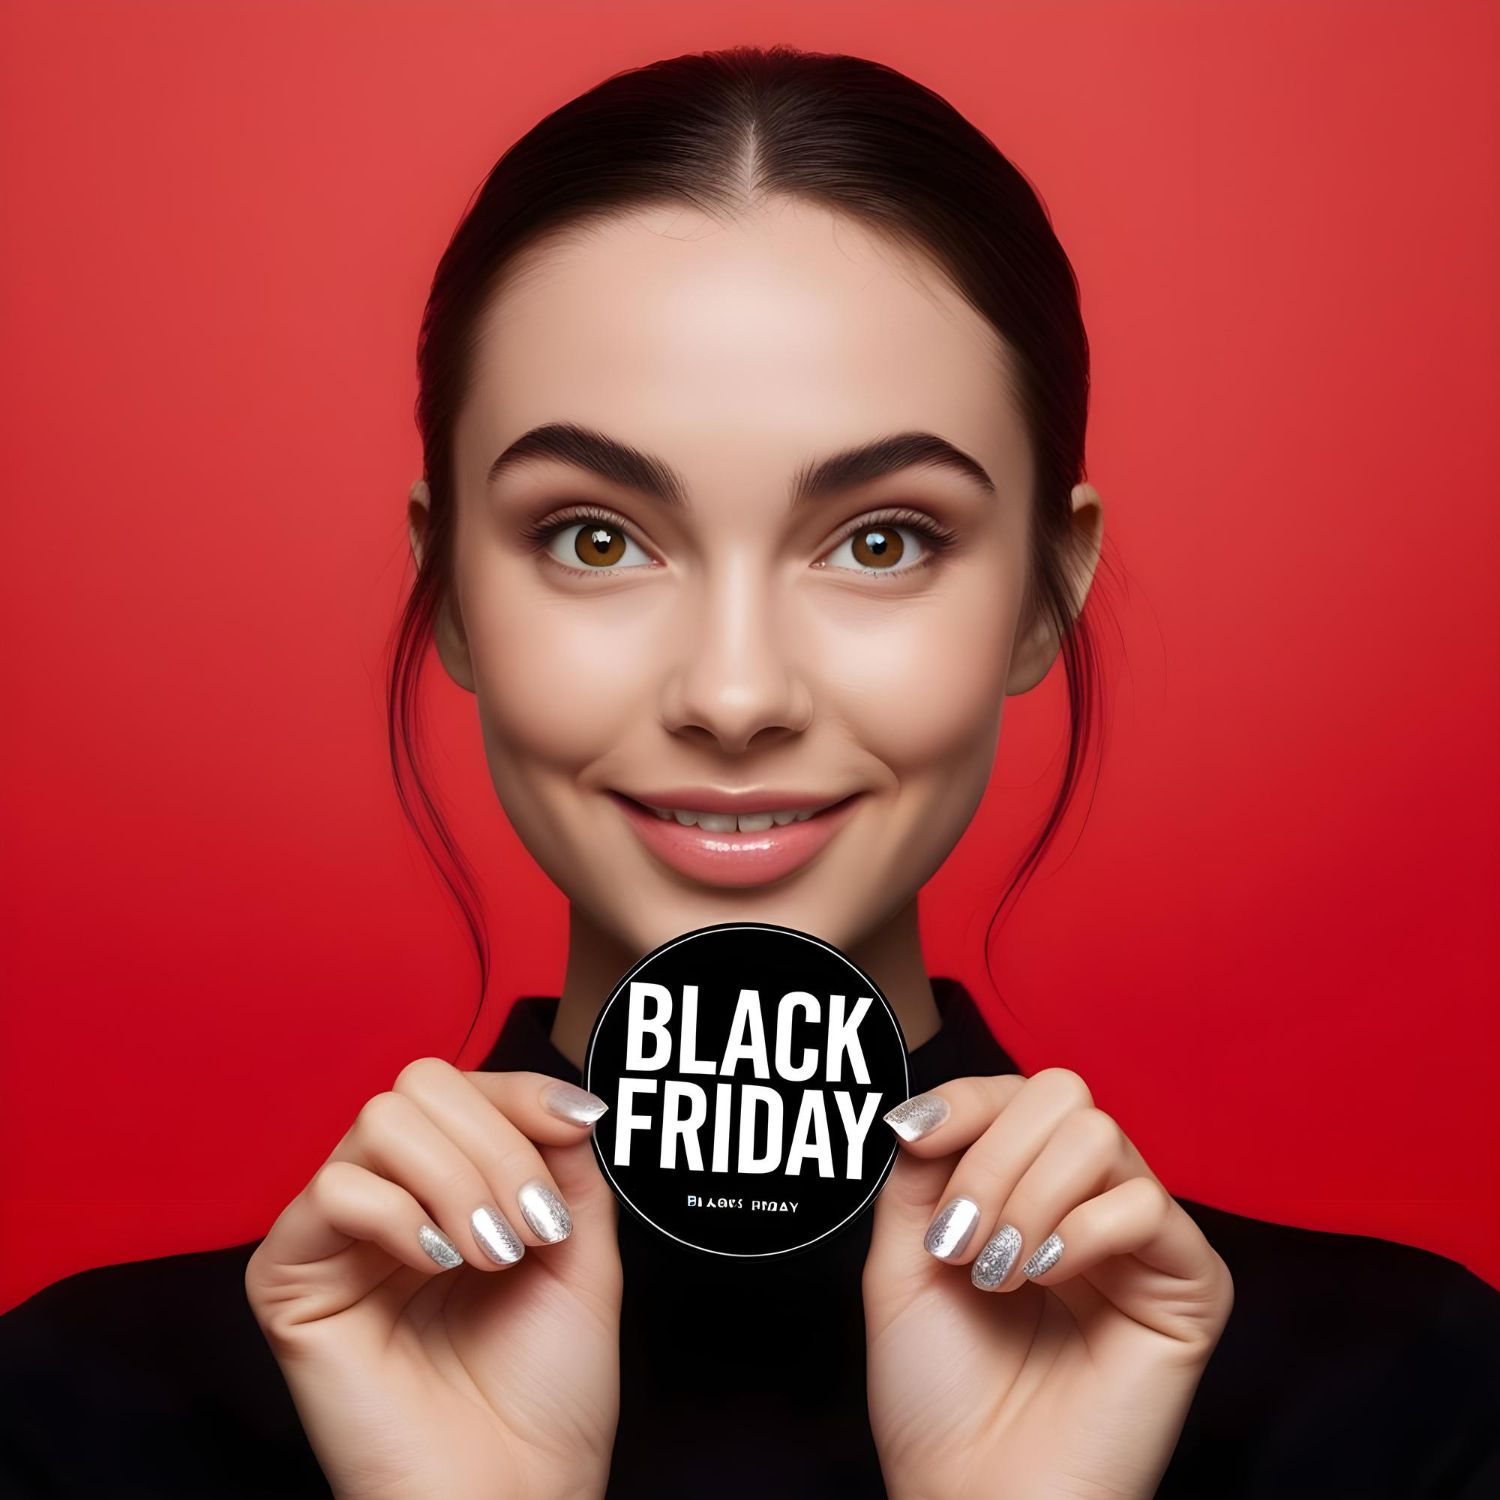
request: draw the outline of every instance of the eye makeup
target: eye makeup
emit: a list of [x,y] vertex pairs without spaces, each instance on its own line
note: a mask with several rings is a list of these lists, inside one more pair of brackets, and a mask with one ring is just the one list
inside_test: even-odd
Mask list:
[[[552,541],[571,526],[591,523],[623,533],[644,550],[648,550],[635,534],[633,528],[616,513],[591,503],[567,507],[522,525],[521,535],[531,551],[545,555],[549,562],[567,573],[584,576],[612,576],[642,571],[641,565],[637,564],[627,569],[611,566],[594,568],[576,567],[552,555],[548,550]],[[653,558],[653,565],[660,566],[659,562]]]
[[546,546],[565,525],[592,522],[633,534],[628,523],[616,513],[592,504],[583,504],[568,507],[536,520],[526,522],[521,529],[522,536],[537,547]]
[[897,527],[913,531],[923,539],[923,554],[908,567],[887,569],[838,567],[836,571],[851,573],[857,576],[884,579],[890,577],[907,578],[933,564],[958,541],[957,533],[939,523],[926,513],[908,508],[894,508],[866,514],[843,528],[815,566],[826,568],[831,566],[821,559],[851,538],[867,530],[876,530],[883,526]]
[[[909,567],[888,569],[839,567],[835,570],[863,577],[909,576],[933,563],[958,542],[958,534],[925,512],[898,506],[864,514],[844,526],[813,565],[822,568],[830,566],[823,559],[844,542],[866,530],[885,526],[905,528],[920,536],[924,545],[923,555]],[[617,513],[595,504],[579,504],[525,523],[520,533],[532,551],[544,552],[559,533],[572,525],[593,523],[621,532],[646,550],[629,524]],[[573,567],[548,553],[548,560],[569,573],[588,575],[609,575],[640,570],[638,564],[627,570],[612,565],[598,568]]]

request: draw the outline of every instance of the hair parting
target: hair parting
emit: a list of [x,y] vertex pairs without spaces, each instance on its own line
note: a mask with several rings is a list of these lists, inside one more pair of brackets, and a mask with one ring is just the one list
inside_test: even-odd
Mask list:
[[1034,470],[1025,621],[1042,617],[1056,633],[1067,679],[1068,743],[1060,784],[1040,831],[1023,855],[985,931],[986,966],[996,924],[1028,882],[1057,833],[1099,734],[1103,689],[1098,650],[1090,627],[1097,587],[1075,616],[1070,571],[1071,489],[1085,478],[1085,437],[1089,400],[1089,353],[1076,279],[1037,191],[991,140],[941,96],[891,67],[863,58],[776,45],[691,53],[616,73],[546,115],[499,158],[468,205],[436,268],[418,334],[416,414],[430,499],[427,544],[393,637],[387,681],[388,741],[400,804],[462,912],[480,963],[479,1001],[459,1054],[481,1016],[491,965],[478,883],[425,783],[418,695],[437,613],[452,596],[455,425],[471,379],[481,314],[521,254],[552,235],[580,234],[617,214],[673,202],[731,221],[774,199],[798,199],[849,216],[937,264],[992,329],[1031,442]]

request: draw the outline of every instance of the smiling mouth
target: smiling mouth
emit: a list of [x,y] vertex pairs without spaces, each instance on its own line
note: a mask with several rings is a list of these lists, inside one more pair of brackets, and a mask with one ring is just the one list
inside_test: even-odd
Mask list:
[[841,806],[848,798],[812,807],[783,809],[740,814],[658,806],[618,794],[656,817],[660,821],[673,822],[682,827],[696,827],[710,834],[763,833],[774,827],[784,827],[795,822],[805,822]]
[[605,795],[623,811],[627,823],[650,855],[672,871],[696,884],[739,888],[771,884],[804,869],[835,838],[864,794],[860,791],[821,806],[786,808],[739,815],[647,804],[611,789]]

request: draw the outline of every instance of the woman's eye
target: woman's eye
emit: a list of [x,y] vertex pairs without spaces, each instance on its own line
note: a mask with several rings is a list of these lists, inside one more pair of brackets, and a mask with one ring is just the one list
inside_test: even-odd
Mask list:
[[546,546],[549,554],[566,565],[597,571],[612,570],[618,566],[631,567],[651,564],[652,560],[636,542],[619,526],[596,520],[562,525]]
[[846,537],[828,556],[828,563],[861,572],[898,572],[907,570],[925,555],[925,546],[913,528],[884,523],[863,526]]

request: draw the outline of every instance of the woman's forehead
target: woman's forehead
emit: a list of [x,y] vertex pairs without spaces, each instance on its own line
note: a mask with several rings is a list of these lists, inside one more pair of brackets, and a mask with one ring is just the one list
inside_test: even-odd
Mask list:
[[660,207],[542,241],[513,267],[485,309],[460,436],[460,455],[501,447],[534,426],[556,421],[578,422],[660,451],[710,447],[728,462],[738,448],[759,463],[899,431],[932,430],[990,465],[1013,471],[1025,441],[999,341],[990,325],[924,259],[814,205],[794,204],[723,223],[686,208]]

